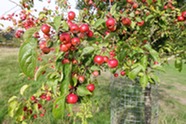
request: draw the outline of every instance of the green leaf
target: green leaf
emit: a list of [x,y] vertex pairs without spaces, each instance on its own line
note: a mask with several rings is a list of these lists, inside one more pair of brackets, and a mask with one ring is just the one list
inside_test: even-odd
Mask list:
[[113,5],[110,10],[111,15],[114,15],[116,12],[117,3]]
[[149,51],[151,56],[154,60],[155,61],[160,62],[159,53],[155,50],[148,44],[147,43],[144,47]]
[[134,29],[136,25],[136,22],[132,21],[131,20],[131,25],[132,29]]
[[72,64],[64,64],[63,67],[64,65],[63,70],[64,78],[61,84],[61,88],[60,86],[61,91],[61,95],[67,95],[69,91],[69,87],[71,80],[71,74],[72,68]]
[[147,0],[148,5],[149,5],[154,1],[151,0]]
[[140,83],[143,88],[145,88],[147,86],[148,82],[148,77],[145,73],[144,75],[140,77]]
[[84,86],[80,86],[77,88],[77,92],[78,96],[82,96],[91,95],[93,94]]
[[92,65],[90,69],[94,71],[95,70],[102,70],[97,66],[93,65],[93,67]]
[[30,85],[26,85],[22,86],[20,90],[20,94],[23,95],[25,91],[29,86]]
[[84,48],[82,53],[81,56],[85,55],[90,54],[94,51],[94,47],[89,46]]
[[99,27],[102,23],[105,23],[105,20],[103,19],[98,19],[94,25],[93,26],[95,29]]
[[49,65],[43,65],[45,66],[41,65],[37,70],[35,73],[34,78],[35,81],[39,80],[38,79],[46,69]]
[[24,42],[24,44],[20,47],[19,54],[19,61],[20,67],[24,74],[28,76],[29,77],[34,77],[34,72],[36,67],[37,57],[37,42],[36,40],[32,38],[29,42]]
[[64,30],[67,31],[69,30],[69,27],[66,21],[63,21],[62,24]]
[[58,80],[55,79],[51,80],[53,79],[48,79],[46,83],[49,87],[51,87],[54,94],[55,95],[57,95],[57,92]]
[[8,112],[9,116],[12,117],[14,116],[16,109],[18,105],[18,101],[12,101],[9,103]]
[[144,55],[141,59],[141,65],[145,68],[146,68],[148,63],[148,59],[146,55]]
[[13,102],[11,101],[16,101],[17,100],[17,96],[12,96],[8,101],[8,103]]
[[54,25],[56,30],[58,30],[60,26],[61,22],[62,16],[56,16],[54,19]]
[[156,70],[160,71],[165,72],[165,69],[163,68],[164,67],[158,64],[157,65],[153,65],[152,67],[155,71]]
[[54,118],[59,119],[63,119],[65,112],[65,103],[66,97],[65,96],[61,96],[57,98],[54,103],[53,106],[52,115],[53,113]]
[[131,79],[135,79],[138,74],[142,69],[142,66],[138,64],[137,66],[136,64],[136,67],[132,69],[133,70],[129,72],[129,78]]
[[38,27],[33,27],[35,28],[31,28],[26,31],[23,36],[23,38],[25,42],[29,42],[32,37],[33,39],[33,34],[38,31]]

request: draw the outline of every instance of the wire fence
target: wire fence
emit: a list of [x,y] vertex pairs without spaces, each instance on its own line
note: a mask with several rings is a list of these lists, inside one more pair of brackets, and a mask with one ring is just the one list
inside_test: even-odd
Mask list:
[[146,100],[145,98],[146,96],[145,95],[147,91],[142,89],[138,81],[133,81],[129,79],[126,77],[121,77],[119,78],[112,78],[111,87],[111,124],[147,124],[147,123],[147,121],[148,116],[150,115],[150,123],[148,123],[149,124],[158,124],[158,86],[156,85],[151,85],[150,96],[150,114],[147,111],[147,107],[145,105]]

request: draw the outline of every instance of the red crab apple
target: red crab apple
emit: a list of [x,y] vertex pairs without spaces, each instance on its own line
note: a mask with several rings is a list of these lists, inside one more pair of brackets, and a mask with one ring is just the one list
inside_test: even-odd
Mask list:
[[94,33],[90,30],[89,29],[87,36],[91,38],[92,36],[93,38]]
[[118,77],[119,76],[118,73],[114,73],[114,77]]
[[92,74],[93,74],[94,77],[97,77],[99,75],[99,71],[98,70],[94,70]]
[[182,18],[183,16],[186,20],[186,11],[183,11],[182,14]]
[[78,79],[80,83],[83,83],[85,81],[85,77],[83,76],[79,76]]
[[123,76],[127,73],[125,71],[121,71],[120,74],[122,76]]
[[45,47],[40,50],[45,54],[48,54],[50,52],[50,48],[49,47]]
[[70,20],[74,20],[75,16],[76,16],[75,12],[71,11],[69,12],[68,13],[68,19]]
[[60,50],[63,52],[67,52],[69,49],[67,45],[63,44],[60,45]]
[[46,24],[43,24],[41,27],[41,31],[45,34],[49,34],[50,30],[50,26]]
[[65,44],[70,42],[71,38],[70,34],[68,33],[62,33],[62,35],[61,33],[59,37],[61,42],[65,43]]
[[62,64],[66,64],[70,63],[69,59],[64,58],[62,61]]
[[43,117],[44,115],[44,113],[42,113],[41,112],[40,117]]
[[97,55],[94,57],[94,63],[98,64],[99,65],[103,64],[104,63],[104,59],[103,56]]
[[78,99],[78,96],[75,94],[72,93],[70,94],[66,97],[67,103],[72,104],[73,104],[77,103]]
[[93,92],[95,89],[95,85],[93,84],[89,84],[89,86],[88,84],[86,88],[91,92]]
[[73,33],[78,33],[79,31],[79,26],[76,24],[72,24],[68,27],[70,27],[70,31]]
[[36,99],[36,97],[35,96],[31,96],[30,100],[33,101],[37,100]]
[[138,8],[138,4],[137,3],[133,3],[132,8],[133,6],[133,10],[134,9]]
[[51,96],[46,96],[46,101],[50,101],[51,100]]
[[112,29],[114,26],[115,28],[116,22],[114,18],[109,18],[108,20],[107,18],[106,25],[108,29]]
[[103,56],[104,62],[106,62],[107,63],[109,59],[107,56]]
[[88,24],[82,24],[79,29],[81,33],[87,33],[89,31],[89,27]]
[[142,26],[143,26],[145,22],[143,21],[139,22],[137,22],[137,25],[141,27]]
[[118,60],[114,58],[110,59],[109,59],[107,63],[110,68],[116,68],[118,65]]
[[127,26],[131,25],[131,20],[128,18],[123,18],[122,20],[122,24]]
[[77,37],[75,37],[71,39],[71,44],[75,46],[79,45],[80,43],[80,39]]
[[184,17],[182,16],[178,16],[177,19],[179,21],[184,21]]

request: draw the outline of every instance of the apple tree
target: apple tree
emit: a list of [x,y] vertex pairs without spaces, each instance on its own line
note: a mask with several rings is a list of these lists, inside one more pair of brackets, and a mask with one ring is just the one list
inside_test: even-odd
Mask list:
[[[27,123],[31,122],[40,117],[43,117],[47,111],[52,113],[55,119],[64,119],[69,115],[73,122],[76,118],[80,118],[83,124],[88,124],[87,119],[92,117],[92,105],[91,98],[94,94],[97,82],[96,77],[103,71],[108,70],[113,74],[116,79],[119,76],[126,76],[133,80],[139,80],[141,87],[149,93],[146,97],[146,102],[150,101],[150,89],[149,85],[159,82],[158,77],[155,72],[163,70],[162,65],[166,62],[168,57],[175,55],[176,59],[175,63],[175,67],[181,71],[183,62],[185,61],[185,53],[183,43],[185,43],[186,32],[185,28],[186,20],[186,11],[177,8],[177,2],[173,0],[98,0],[78,0],[79,15],[69,10],[70,6],[67,0],[56,0],[56,9],[52,10],[45,8],[36,16],[32,14],[34,4],[34,0],[22,0],[19,5],[22,9],[19,14],[13,14],[3,19],[12,21],[17,29],[15,36],[21,40],[22,42],[19,52],[19,64],[24,76],[31,80],[39,82],[39,88],[31,95],[26,92],[34,88],[26,84],[20,89],[20,95],[12,96],[9,100],[9,115],[14,118],[17,122]],[[150,124],[151,106],[147,102],[146,106],[146,124]],[[19,20],[14,19],[19,17]]]

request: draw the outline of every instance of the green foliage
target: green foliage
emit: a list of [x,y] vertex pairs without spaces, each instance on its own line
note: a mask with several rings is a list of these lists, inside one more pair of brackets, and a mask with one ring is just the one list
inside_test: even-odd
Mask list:
[[34,72],[36,67],[37,53],[37,41],[34,39],[32,39],[28,42],[24,42],[24,44],[20,47],[19,56],[19,60],[20,66],[25,75],[27,75],[29,77],[34,77]]

